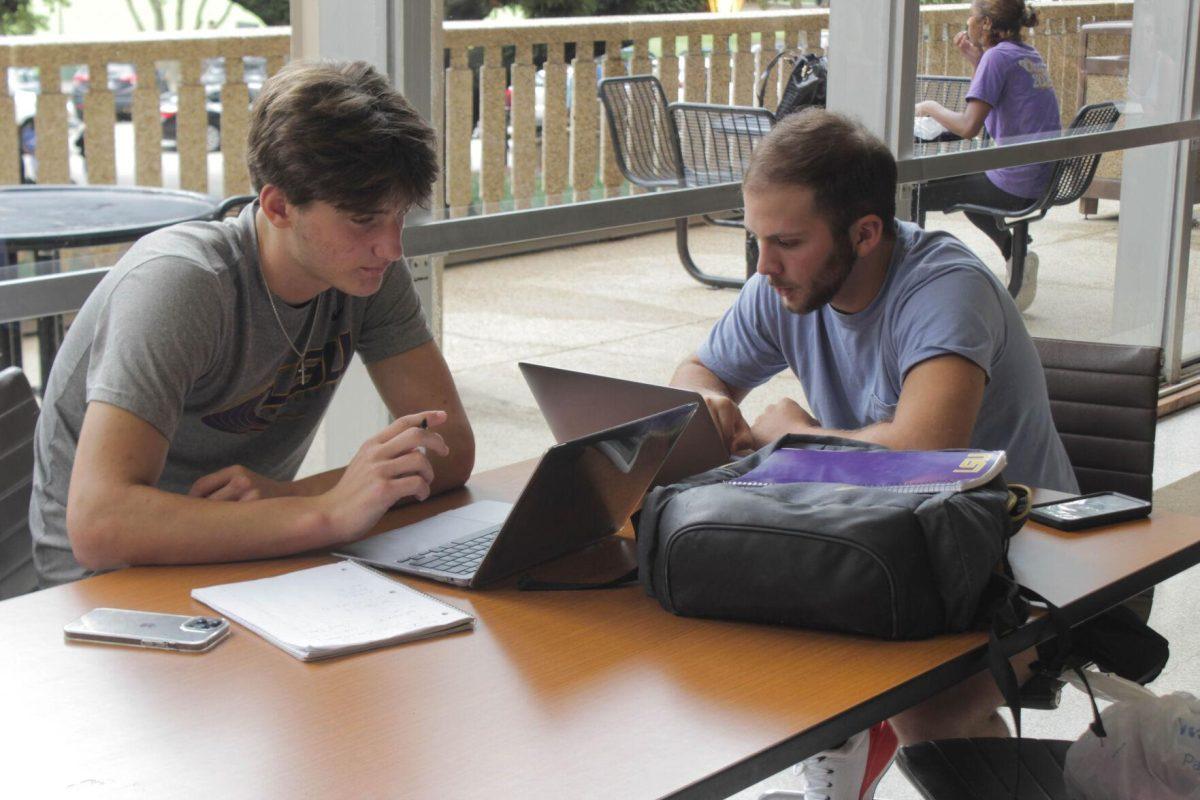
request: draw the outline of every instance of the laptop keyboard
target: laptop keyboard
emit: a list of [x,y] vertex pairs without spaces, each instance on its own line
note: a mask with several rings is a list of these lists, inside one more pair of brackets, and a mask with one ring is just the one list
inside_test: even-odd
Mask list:
[[500,530],[501,524],[482,531],[470,539],[448,543],[417,554],[398,563],[460,575],[469,575],[476,571]]

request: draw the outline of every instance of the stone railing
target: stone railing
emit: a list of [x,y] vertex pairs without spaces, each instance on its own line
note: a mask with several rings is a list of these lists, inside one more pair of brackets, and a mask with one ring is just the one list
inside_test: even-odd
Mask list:
[[[446,201],[452,215],[465,214],[473,199],[471,150],[474,74],[469,65],[470,50],[481,48],[483,56],[478,85],[481,152],[479,164],[479,195],[485,211],[497,208],[509,193],[516,208],[532,204],[539,179],[547,203],[592,197],[597,187],[605,196],[619,193],[623,181],[614,160],[596,96],[597,79],[628,74],[658,74],[670,98],[698,102],[752,104],[756,78],[780,46],[820,51],[822,29],[827,26],[827,10],[803,10],[788,12],[751,12],[734,16],[700,14],[530,20],[510,25],[469,22],[444,23],[444,44],[449,65],[446,78]],[[506,72],[501,60],[502,47],[516,47],[512,71],[511,114],[505,114]],[[534,46],[546,47],[541,97],[537,97]],[[702,50],[702,37],[712,36],[711,53]],[[597,43],[604,43],[606,55],[594,56]],[[541,106],[541,138],[537,133],[538,100]],[[574,57],[567,63],[567,45],[573,45]],[[777,95],[770,89],[766,102],[773,105]],[[662,55],[652,60],[651,46]],[[511,116],[511,137],[506,117]]]
[[[178,83],[177,141],[180,188],[229,196],[250,190],[245,155],[250,96],[243,72],[244,57],[265,57],[267,73],[278,71],[290,54],[291,41],[289,28],[245,29],[232,36],[224,32],[154,33],[113,40],[21,36],[0,38],[0,67],[36,68],[40,77],[36,116],[38,182],[63,184],[70,181],[67,98],[62,92],[59,75],[77,65],[87,65],[90,80],[82,117],[86,133],[86,178],[89,183],[116,183],[115,99],[107,84],[108,64],[131,63],[140,79],[133,92],[132,113],[135,156],[134,181],[139,185],[162,186],[162,121],[155,65],[165,61],[177,67]],[[223,187],[208,187],[206,88],[201,81],[204,61],[217,58],[224,60],[224,81],[220,90]],[[0,185],[19,182],[19,148],[16,136],[0,136]],[[16,130],[15,101],[5,86],[0,89],[0,130]]]
[[[779,47],[800,47],[819,54],[828,22],[828,8],[777,12],[750,12],[733,16],[704,14],[528,20],[503,25],[481,22],[445,22],[443,43],[446,51],[445,200],[452,216],[469,213],[477,193],[484,212],[505,207],[525,208],[536,202],[557,203],[619,193],[624,190],[594,88],[599,78],[627,74],[656,74],[672,100],[753,105],[756,80]],[[1027,34],[1048,62],[1066,123],[1077,109],[1079,26],[1085,22],[1131,18],[1133,0],[1036,2],[1042,23]],[[953,35],[964,28],[970,4],[922,7],[923,36],[918,55],[918,73],[968,75],[968,67],[953,45]],[[501,58],[504,47],[516,49],[511,72],[511,112],[506,111],[507,73]],[[479,110],[477,174],[472,165],[473,105],[477,94]],[[1116,52],[1129,41],[1098,42],[1097,52]],[[546,60],[539,76],[534,59],[535,48],[545,48]],[[778,85],[768,85],[764,105],[774,108]],[[483,52],[477,80],[470,65]],[[593,56],[601,42],[606,55]],[[568,63],[568,44],[575,54]],[[700,46],[711,37],[711,49]]]
[[[828,8],[793,11],[529,20],[503,25],[481,22],[444,22],[446,64],[445,201],[452,215],[468,214],[477,198],[485,211],[614,195],[626,190],[605,129],[594,85],[603,76],[655,73],[672,99],[753,105],[757,77],[778,49],[792,46],[819,53],[828,23]],[[282,66],[290,51],[289,28],[266,28],[226,33],[148,34],[116,40],[9,37],[0,39],[0,67],[33,67],[44,77],[37,103],[38,181],[49,183],[70,180],[67,108],[58,77],[63,68],[86,63],[91,76],[105,76],[110,63],[133,63],[138,76],[154,76],[156,63],[166,62],[178,77],[178,132],[179,184],[184,189],[228,195],[248,190],[245,147],[249,91],[242,73],[242,57],[265,57],[269,74]],[[1042,22],[1027,35],[1048,60],[1066,122],[1078,107],[1078,28],[1083,22],[1131,18],[1133,0],[1062,0],[1037,4]],[[92,78],[84,109],[87,182],[116,182],[114,97],[105,80]],[[964,27],[968,4],[923,7],[918,72],[929,74],[966,74],[968,68],[953,46],[952,36]],[[162,185],[162,127],[156,81],[143,79],[133,93],[134,183]],[[227,66],[220,94],[223,186],[209,187],[206,147],[206,99],[201,74],[205,59],[223,58]],[[16,136],[0,136],[0,185],[19,180],[19,148]],[[8,91],[0,87],[0,129],[15,130],[15,103]],[[1097,53],[1118,52],[1129,40],[1098,41]],[[766,106],[775,106],[777,81],[767,87]],[[516,50],[511,72],[503,63],[504,48]],[[479,141],[473,142],[477,96]],[[511,112],[506,107],[506,93],[511,82]],[[546,55],[540,74],[534,59]]]

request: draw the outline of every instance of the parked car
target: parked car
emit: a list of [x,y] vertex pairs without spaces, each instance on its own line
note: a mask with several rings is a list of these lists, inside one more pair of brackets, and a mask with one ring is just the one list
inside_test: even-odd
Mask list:
[[[124,63],[109,63],[107,67],[109,90],[113,93],[116,116],[118,120],[132,120],[133,95],[138,83],[138,77],[132,64]],[[90,78],[88,66],[83,64],[75,73],[72,79],[72,101],[76,112],[82,119],[87,96],[90,90]],[[160,93],[167,90],[168,86],[164,75],[156,69],[156,82]]]
[[[243,79],[255,97],[267,78],[266,58],[262,57],[244,57],[243,62]],[[201,77],[201,83],[210,89],[214,87],[219,88],[225,81],[224,59],[210,59],[205,62]]]
[[[206,109],[207,117],[205,138],[207,152],[215,152],[220,149],[221,139],[221,114],[220,91],[219,87],[206,90]],[[177,147],[177,130],[178,96],[174,93],[166,93],[160,102],[160,113],[162,120],[162,135],[164,146]]]
[[[206,145],[209,152],[220,150],[221,138],[221,89],[225,81],[224,59],[210,59],[205,62],[200,81],[205,87],[207,120],[206,131]],[[160,105],[164,146],[177,147],[177,130],[178,96],[176,92],[163,93]],[[243,80],[248,88],[251,103],[257,97],[267,76],[266,58],[261,57],[244,57]]]
[[[221,139],[221,84],[206,85],[206,111],[207,115],[206,136],[206,144],[208,152],[214,152],[220,149]],[[176,93],[165,93],[160,104],[160,112],[162,119],[162,135],[164,146],[177,147],[177,131],[178,97]],[[262,83],[248,83],[249,95],[252,103],[261,91]]]

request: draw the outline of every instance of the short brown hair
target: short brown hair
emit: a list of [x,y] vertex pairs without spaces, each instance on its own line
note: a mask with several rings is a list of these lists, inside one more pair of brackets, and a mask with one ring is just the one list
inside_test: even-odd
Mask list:
[[986,44],[991,47],[1002,41],[1020,42],[1022,28],[1032,28],[1038,24],[1038,15],[1034,9],[1027,6],[1024,0],[974,0],[972,7],[974,12],[990,20],[991,26]]
[[267,81],[251,109],[248,151],[249,173],[256,192],[268,183],[279,187],[291,203],[302,205],[316,199],[348,211],[373,211],[394,205],[426,204],[438,173],[434,131],[382,75],[366,62],[291,62]]
[[780,185],[805,187],[813,192],[814,207],[829,223],[834,234],[845,234],[856,219],[873,214],[881,217],[886,234],[894,233],[895,200],[897,176],[895,159],[884,143],[851,118],[819,108],[810,108],[782,119],[756,147],[743,182],[746,189]]

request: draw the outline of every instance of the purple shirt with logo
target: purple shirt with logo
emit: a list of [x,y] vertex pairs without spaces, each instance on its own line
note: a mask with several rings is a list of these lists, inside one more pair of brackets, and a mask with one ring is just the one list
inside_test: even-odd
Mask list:
[[[976,69],[966,98],[980,100],[993,107],[984,124],[989,134],[999,145],[1015,137],[1039,133],[1061,131],[1060,111],[1047,66],[1035,48],[1022,42],[1003,41],[985,51]],[[1053,169],[1053,163],[1026,165],[987,171],[987,178],[999,188],[1019,197],[1038,198],[1045,189]]]

